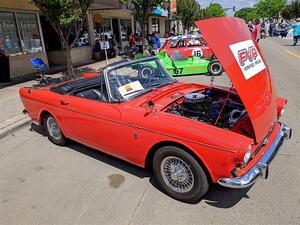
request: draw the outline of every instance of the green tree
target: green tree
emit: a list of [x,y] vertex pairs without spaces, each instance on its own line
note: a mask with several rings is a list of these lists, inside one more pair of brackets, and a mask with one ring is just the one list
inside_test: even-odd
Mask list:
[[234,16],[237,17],[244,19],[246,22],[251,20],[251,21],[256,18],[259,18],[259,14],[258,16],[257,11],[255,8],[247,7],[248,8],[243,8],[235,12]]
[[201,15],[201,10],[200,6],[196,0],[177,0],[177,11],[174,17],[174,19],[179,20],[181,20],[183,25],[183,28],[189,30],[196,20],[200,19]]
[[256,4],[253,6],[257,9],[257,13],[261,16],[259,17],[270,17],[277,18],[282,10],[286,7],[287,3],[287,1],[285,0],[261,0]]
[[212,3],[208,6],[207,10],[208,12],[211,16],[212,17],[222,17],[226,16],[225,10],[222,7],[219,3]]
[[286,6],[282,12],[282,14],[283,18],[290,19],[294,19],[300,17],[300,0],[296,0],[292,1]]
[[206,8],[201,8],[199,11],[199,18],[201,19],[205,19],[213,17],[212,13],[209,11],[208,12],[208,7]]
[[[71,49],[74,45],[79,35],[83,25],[85,23],[87,10],[91,4],[95,0],[29,0],[29,2],[41,10],[41,14],[45,16],[59,36],[62,41],[65,52],[65,56],[67,65],[68,75],[71,80],[75,77],[72,63],[71,54]],[[75,38],[70,44],[70,36],[74,29],[76,33]]]
[[130,5],[134,6],[132,8],[134,12],[135,20],[139,22],[141,26],[141,32],[143,40],[143,48],[144,50],[145,40],[147,36],[147,26],[149,19],[149,17],[152,13],[154,9],[162,5],[165,1],[163,0],[122,0],[122,4],[128,4],[126,5],[130,8]]

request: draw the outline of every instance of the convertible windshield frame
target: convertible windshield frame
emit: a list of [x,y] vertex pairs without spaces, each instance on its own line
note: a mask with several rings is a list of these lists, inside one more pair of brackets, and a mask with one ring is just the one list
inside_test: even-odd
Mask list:
[[[109,102],[126,102],[145,94],[158,88],[160,88],[169,84],[177,82],[168,72],[162,65],[159,60],[155,57],[151,56],[152,57],[146,57],[141,59],[135,60],[125,61],[121,61],[121,62],[109,65],[103,70],[104,79],[108,94],[109,100]],[[165,80],[166,82],[161,83],[146,90],[140,92],[128,98],[117,98],[113,96],[112,91],[115,87],[111,87],[111,84],[109,79],[110,73],[111,71],[120,69],[126,67],[134,66],[135,65],[144,63],[151,62],[151,61],[156,63],[156,64],[159,68],[166,78]]]

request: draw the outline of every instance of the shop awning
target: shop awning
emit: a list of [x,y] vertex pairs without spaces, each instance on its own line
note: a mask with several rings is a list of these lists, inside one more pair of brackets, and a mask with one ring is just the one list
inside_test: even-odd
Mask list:
[[168,17],[168,11],[163,9],[159,7],[155,8],[152,12],[155,16],[156,15],[164,17]]

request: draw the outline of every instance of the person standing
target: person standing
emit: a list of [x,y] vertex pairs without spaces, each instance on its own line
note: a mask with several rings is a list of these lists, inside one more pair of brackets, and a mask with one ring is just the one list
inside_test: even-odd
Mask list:
[[112,38],[112,44],[113,56],[115,57],[119,55],[119,51],[118,44],[116,39],[116,35],[114,34]]
[[253,31],[253,26],[252,21],[248,21],[247,25],[250,32],[252,33]]
[[257,18],[254,22],[254,24],[252,34],[254,40],[258,43],[260,39],[261,35],[260,34],[261,30],[261,26],[259,21]]
[[269,29],[269,37],[273,37],[274,36],[275,28],[275,23],[273,19],[271,19]]
[[171,30],[172,30],[172,33],[174,37],[176,34],[176,25],[174,24]]
[[294,30],[293,31],[293,46],[296,46],[297,42],[298,44],[298,40],[300,37],[300,18],[297,18],[295,23],[292,24],[291,26],[292,26]]

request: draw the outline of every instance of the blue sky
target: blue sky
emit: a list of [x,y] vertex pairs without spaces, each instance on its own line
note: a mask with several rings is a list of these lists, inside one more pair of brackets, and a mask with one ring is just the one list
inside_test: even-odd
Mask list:
[[[213,0],[214,3],[218,3],[222,5],[223,8],[230,8],[234,6],[236,7],[236,10],[238,10],[241,8],[254,6],[253,5],[259,1],[257,0]],[[197,0],[200,4],[201,7],[206,7],[210,4],[211,0]],[[225,13],[230,16],[231,16],[234,14],[232,10],[229,10]]]

